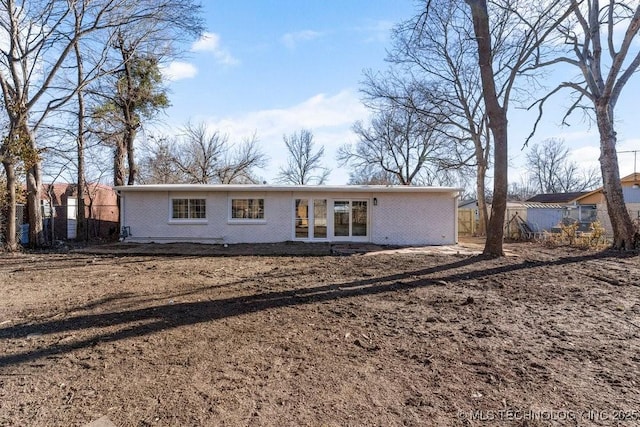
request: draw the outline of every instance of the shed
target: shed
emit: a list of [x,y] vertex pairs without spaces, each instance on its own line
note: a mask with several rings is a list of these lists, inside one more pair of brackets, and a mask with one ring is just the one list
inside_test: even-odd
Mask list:
[[125,186],[115,187],[121,197],[120,220],[129,242],[270,243],[294,240],[309,242],[369,242],[379,244],[414,245],[440,245],[457,243],[457,205],[460,189],[449,187],[378,186],[311,186],[163,184]]
[[524,202],[527,212],[527,220],[532,226],[538,230],[544,230],[549,231],[558,226],[558,225],[566,215],[567,210],[565,206],[555,203],[544,203]]

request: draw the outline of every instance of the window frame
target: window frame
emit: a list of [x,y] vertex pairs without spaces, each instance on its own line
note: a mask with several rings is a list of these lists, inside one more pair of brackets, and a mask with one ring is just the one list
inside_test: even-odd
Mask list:
[[[266,198],[261,196],[245,196],[247,197],[230,196],[228,199],[228,223],[233,224],[264,224],[267,222],[266,207]],[[234,209],[233,207],[234,201],[251,201],[249,200],[258,201],[258,208],[262,213],[262,218],[240,218],[234,217]]]
[[[208,218],[207,214],[208,210],[206,197],[173,196],[169,198],[169,217],[168,222],[174,224],[204,224],[208,223]],[[186,218],[174,217],[174,203],[177,201],[186,201],[187,216]],[[197,201],[202,203],[202,207],[204,210],[204,217],[193,217],[192,214],[193,213],[192,209],[196,209],[195,212],[197,212],[197,207],[193,207],[191,203]]]
[[[329,222],[328,213],[329,201],[332,200],[327,198],[308,196],[294,196],[292,200],[293,221],[292,240],[297,241],[310,241],[323,242],[330,241],[329,236]],[[316,221],[323,218],[321,216],[317,217],[316,202],[324,202],[324,223],[325,235],[322,237],[316,236],[316,229],[319,225]],[[307,220],[308,225],[307,232],[307,236],[303,237],[297,236],[297,222],[301,219]],[[296,202],[299,201],[305,201],[307,205],[307,218],[298,218],[297,214],[298,212]]]
[[[372,208],[373,204],[370,198],[347,198],[335,198],[331,200],[330,210],[327,214],[331,216],[331,233],[328,233],[332,241],[371,241],[372,235],[371,225],[372,217]],[[353,206],[354,202],[362,202],[366,203],[366,217],[365,228],[366,234],[362,235],[354,235],[353,230]],[[335,221],[336,207],[336,203],[340,203],[342,202],[347,202],[348,221],[348,235],[336,235],[336,225]]]

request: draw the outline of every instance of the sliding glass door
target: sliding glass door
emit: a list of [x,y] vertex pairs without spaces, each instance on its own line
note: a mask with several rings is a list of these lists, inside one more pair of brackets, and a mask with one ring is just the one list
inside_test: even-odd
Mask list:
[[364,200],[336,200],[333,204],[333,236],[337,238],[366,238],[368,235],[368,201]]

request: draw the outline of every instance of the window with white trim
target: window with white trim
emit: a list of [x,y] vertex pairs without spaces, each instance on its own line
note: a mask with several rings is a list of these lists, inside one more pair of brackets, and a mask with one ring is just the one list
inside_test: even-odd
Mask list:
[[231,219],[254,220],[264,220],[264,199],[232,199],[231,204]]
[[177,220],[200,219],[206,219],[206,199],[174,198],[176,199],[172,199],[172,212],[171,219]]

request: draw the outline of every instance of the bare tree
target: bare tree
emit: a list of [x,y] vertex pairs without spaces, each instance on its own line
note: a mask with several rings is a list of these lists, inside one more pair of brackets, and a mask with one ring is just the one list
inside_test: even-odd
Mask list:
[[171,140],[166,137],[155,138],[150,136],[146,142],[142,144],[142,156],[140,162],[140,172],[138,177],[141,184],[171,184],[187,182],[187,176],[183,173],[178,164],[174,153],[175,149]]
[[331,170],[321,165],[324,154],[324,147],[320,147],[315,153],[314,148],[313,133],[309,130],[303,129],[288,136],[282,136],[289,154],[286,167],[281,167],[277,179],[278,182],[295,185],[324,184]]
[[558,92],[567,89],[572,91],[577,95],[574,102],[565,115],[565,119],[576,110],[594,112],[600,136],[600,165],[608,214],[613,228],[615,248],[630,250],[636,247],[638,239],[624,202],[616,150],[616,138],[614,114],[616,104],[625,86],[640,66],[640,49],[637,42],[637,36],[640,30],[640,6],[635,2],[612,0],[602,2],[604,6],[597,0],[570,0],[571,18],[558,28],[567,48],[566,53],[547,61],[540,61],[538,66],[547,66],[561,63],[576,67],[580,77],[574,80],[563,82],[537,103],[540,120],[545,102]]
[[[103,37],[104,44],[96,53],[85,47],[82,51],[83,60],[88,57],[101,67],[94,66],[93,70],[99,70],[93,81],[100,81],[98,85],[87,86],[87,92],[92,96],[94,103],[92,110],[94,125],[96,120],[101,118],[111,122],[112,133],[105,136],[104,142],[114,147],[114,185],[124,185],[124,175],[128,175],[126,182],[130,185],[135,183],[139,171],[135,159],[135,141],[144,121],[150,121],[156,113],[169,105],[160,70],[160,64],[179,55],[177,45],[201,34],[203,30],[200,7],[191,0],[157,0],[145,5],[138,5],[143,8],[151,6],[154,13],[139,20],[125,20]],[[82,180],[83,169],[79,166],[82,149],[78,145],[78,183]],[[78,96],[78,109],[84,106],[81,101],[85,91],[81,90]],[[78,127],[83,126],[84,114],[78,115]],[[82,222],[78,219],[78,228]]]
[[485,235],[488,213],[485,198],[485,184],[491,149],[491,140],[487,125],[473,37],[468,9],[460,2],[439,2],[437,7],[421,9],[419,14],[395,27],[392,33],[393,47],[386,59],[402,71],[380,76],[368,74],[365,91],[369,96],[390,98],[407,108],[421,108],[404,95],[406,86],[420,87],[422,91],[428,92],[434,103],[440,107],[438,128],[452,144],[449,166],[466,176],[465,169],[475,168],[475,191],[477,195],[479,215],[479,233]]
[[207,184],[216,182],[218,170],[223,152],[227,149],[228,143],[228,136],[220,133],[219,131],[209,132],[207,126],[203,123],[196,125],[190,123],[185,126],[181,141],[174,144],[174,148],[173,161],[179,169],[191,183]]
[[[0,36],[5,42],[0,50],[0,86],[9,121],[8,139],[3,140],[1,150],[3,163],[8,179],[14,180],[16,161],[22,161],[26,169],[27,199],[29,205],[30,241],[31,246],[41,246],[44,242],[41,208],[42,166],[40,156],[40,147],[36,140],[36,136],[50,114],[67,104],[83,86],[70,83],[69,75],[79,64],[73,54],[80,40],[95,35],[90,44],[98,43],[102,39],[107,47],[111,41],[109,34],[125,25],[141,27],[144,22],[157,21],[160,16],[166,17],[165,23],[180,22],[175,15],[165,13],[178,4],[196,12],[199,8],[188,0],[122,0],[118,1],[110,0],[64,2],[53,0],[34,0],[27,2],[17,2],[13,0],[0,0],[0,7],[4,13],[0,21]],[[7,235],[9,247],[15,247],[15,236]],[[15,205],[15,196],[8,195],[9,202]],[[8,186],[15,192],[15,181]],[[15,220],[15,209],[9,209],[14,217],[11,221]],[[107,34],[106,38],[99,38],[98,34]]]
[[[570,12],[564,8],[564,2],[557,0],[539,3],[523,3],[516,0],[496,0],[491,3],[492,24],[490,21],[487,0],[465,0],[470,9],[477,48],[477,54],[488,126],[492,133],[494,144],[494,183],[491,215],[487,230],[487,238],[483,253],[488,256],[503,256],[504,223],[508,186],[508,154],[507,113],[517,76],[530,74],[545,53],[544,44],[551,34],[564,20]],[[506,48],[502,49],[494,44],[493,34],[505,34],[509,37],[500,39]]]
[[256,170],[266,167],[268,160],[267,156],[263,153],[259,145],[259,139],[255,133],[250,137],[246,138],[237,145],[231,145],[222,153],[222,157],[216,172],[218,182],[222,184],[233,184],[237,183],[248,184],[254,184],[259,182],[259,178],[256,175]]
[[525,174],[520,176],[518,181],[510,182],[508,190],[508,197],[510,200],[525,201],[539,193],[539,192],[533,179],[529,175]]
[[600,184],[600,177],[596,170],[591,169],[587,170],[580,168],[578,164],[568,158],[569,150],[565,147],[563,139],[550,138],[539,144],[534,144],[526,155],[527,167],[529,173],[535,184],[536,191],[546,193],[578,192],[592,189]]
[[425,116],[413,109],[406,109],[399,106],[390,106],[386,110],[382,108],[372,116],[370,123],[366,125],[361,122],[354,124],[353,129],[360,140],[354,145],[348,144],[340,147],[338,151],[338,159],[342,165],[349,165],[356,170],[366,170],[368,175],[372,172],[391,175],[396,182],[402,185],[431,184],[437,181],[437,173],[443,169],[442,157],[443,141],[435,130],[435,123],[432,117]]
[[[18,248],[16,222],[17,211],[16,207],[17,203],[17,190],[18,172],[20,165],[21,158],[20,153],[21,145],[20,141],[15,141],[8,135],[2,139],[0,146],[0,160],[3,166],[4,177],[3,190],[0,194],[4,203],[2,210],[3,220],[6,225],[3,230],[4,240],[4,246],[10,251],[16,251]],[[8,133],[8,129],[4,129],[3,134]]]
[[398,183],[395,175],[375,167],[369,166],[352,170],[350,174],[348,183],[352,185],[397,185]]
[[197,125],[188,123],[185,127],[182,137],[174,146],[172,157],[179,170],[183,173],[189,182],[206,184],[211,183],[231,184],[236,183],[256,183],[255,170],[262,168],[266,165],[267,157],[260,149],[256,134],[237,145],[231,144],[227,135],[221,134],[218,130],[211,132],[204,123]]

